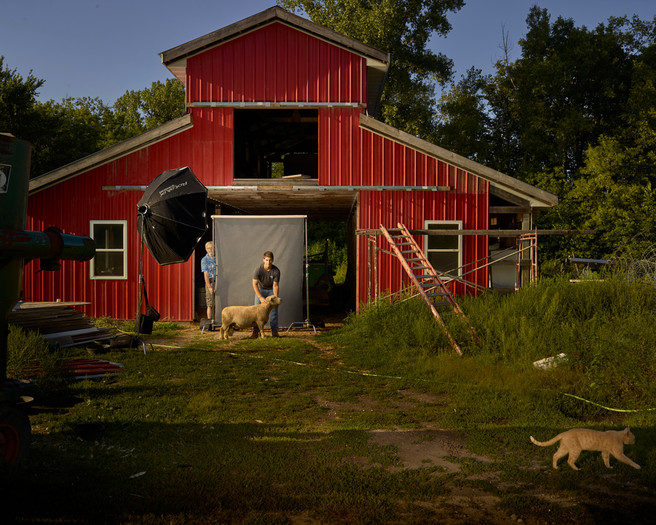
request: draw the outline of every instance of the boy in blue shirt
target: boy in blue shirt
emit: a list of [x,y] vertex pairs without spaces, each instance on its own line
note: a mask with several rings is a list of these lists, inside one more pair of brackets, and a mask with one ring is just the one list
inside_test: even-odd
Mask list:
[[206,294],[207,318],[213,320],[214,298],[216,271],[216,264],[214,258],[214,243],[210,241],[205,244],[205,248],[207,253],[201,260],[201,270],[203,273],[205,282]]

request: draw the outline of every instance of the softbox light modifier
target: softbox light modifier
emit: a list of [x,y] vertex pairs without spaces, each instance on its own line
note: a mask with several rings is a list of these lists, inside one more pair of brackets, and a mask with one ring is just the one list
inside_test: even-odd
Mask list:
[[180,169],[167,170],[158,175],[147,187],[142,198],[137,205],[138,210],[137,227],[144,243],[152,255],[161,266],[187,261],[207,228],[206,206],[207,196],[207,189],[196,177],[188,166]]

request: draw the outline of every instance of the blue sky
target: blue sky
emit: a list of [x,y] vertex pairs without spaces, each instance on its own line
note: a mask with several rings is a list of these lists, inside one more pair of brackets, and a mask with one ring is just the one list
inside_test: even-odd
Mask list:
[[[46,81],[39,94],[39,100],[60,100],[65,97],[98,97],[109,105],[128,90],[140,90],[150,86],[152,82],[173,77],[160,62],[159,53],[259,12],[275,4],[275,0],[245,0],[239,1],[209,0],[0,0],[0,55],[5,56],[5,65],[25,76],[31,71],[37,77]],[[656,14],[656,0],[467,0],[464,8],[450,17],[453,28],[446,38],[436,37],[430,42],[433,47],[453,60],[457,78],[473,65],[487,73],[492,72],[492,64],[503,55],[500,48],[504,29],[508,35],[513,59],[521,52],[517,41],[524,36],[526,29],[525,19],[532,4],[547,8],[553,20],[559,16],[573,19],[577,25],[592,28],[612,16],[637,15],[644,20],[651,20]]]

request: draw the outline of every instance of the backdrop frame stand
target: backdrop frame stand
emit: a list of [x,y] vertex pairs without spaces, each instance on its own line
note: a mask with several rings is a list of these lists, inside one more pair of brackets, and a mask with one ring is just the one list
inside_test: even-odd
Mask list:
[[285,333],[288,333],[296,324],[304,328],[313,328],[315,336],[317,332],[316,327],[310,322],[309,305],[309,268],[308,253],[307,216],[304,220],[304,229],[305,269],[305,282],[306,304],[306,319],[303,321],[297,321],[290,323]]

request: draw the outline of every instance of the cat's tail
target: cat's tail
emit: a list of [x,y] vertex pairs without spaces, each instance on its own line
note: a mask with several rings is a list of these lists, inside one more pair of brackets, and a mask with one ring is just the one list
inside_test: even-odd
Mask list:
[[530,439],[533,444],[544,447],[550,446],[556,443],[562,438],[562,434],[558,434],[558,435],[551,439],[547,441],[543,442],[538,441],[532,436],[530,436]]

